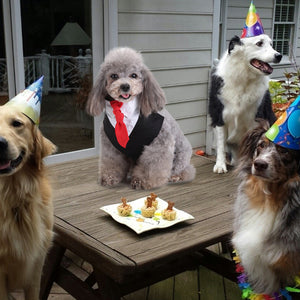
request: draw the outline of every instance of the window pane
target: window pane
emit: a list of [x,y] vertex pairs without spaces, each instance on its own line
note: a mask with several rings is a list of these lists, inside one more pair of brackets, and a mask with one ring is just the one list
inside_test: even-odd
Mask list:
[[291,6],[290,5],[288,11],[287,15],[287,18],[289,22],[293,22],[294,20],[294,15],[295,5]]
[[273,41],[275,49],[281,53],[281,54],[289,56],[290,46],[291,41],[292,43],[293,37],[294,22],[295,4],[295,0],[277,0],[275,8],[275,17],[274,28]]
[[29,85],[42,75],[44,75],[43,94],[40,127],[44,135],[57,145],[59,153],[94,147],[93,135],[93,118],[85,114],[85,105],[92,82],[91,30],[91,8],[90,0],[21,0],[21,6],[25,75],[25,86]]
[[279,0],[276,1],[275,18],[275,22],[294,22],[295,1],[296,0],[285,0],[277,1]]
[[285,55],[289,55],[289,44],[292,39],[291,40],[292,34],[292,25],[285,24],[287,25],[281,24],[275,24],[274,29],[274,36],[273,40],[274,48],[282,54]]
[[0,3],[0,105],[4,104],[8,99],[8,83],[7,72],[6,61],[5,50],[4,38],[4,34],[3,13],[2,6]]

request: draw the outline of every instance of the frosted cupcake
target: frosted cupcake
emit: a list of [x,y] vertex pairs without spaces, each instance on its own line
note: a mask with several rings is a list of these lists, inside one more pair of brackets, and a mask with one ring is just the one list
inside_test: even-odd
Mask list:
[[151,197],[147,197],[146,201],[145,206],[144,205],[141,209],[141,213],[143,217],[147,218],[151,218],[153,217],[156,210],[157,209],[153,206],[152,202],[153,202]]
[[120,216],[126,216],[130,215],[130,214],[132,210],[132,209],[131,205],[127,204],[127,202],[126,198],[122,198],[122,200],[121,198],[122,204],[117,207],[118,212]]
[[152,201],[152,206],[156,207],[155,208],[156,210],[158,206],[158,202],[156,198],[157,198],[157,195],[153,193],[151,193],[150,196],[147,197],[147,199],[145,199],[145,205],[147,205],[148,198],[150,198]]
[[174,209],[173,211],[174,203],[170,201],[168,201],[168,207],[161,212],[162,218],[170,221],[175,220],[176,216],[176,212]]

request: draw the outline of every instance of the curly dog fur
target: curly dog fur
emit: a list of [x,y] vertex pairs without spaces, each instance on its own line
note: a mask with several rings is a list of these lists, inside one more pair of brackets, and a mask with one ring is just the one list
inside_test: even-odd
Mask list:
[[109,186],[115,185],[130,178],[132,188],[151,189],[166,184],[167,182],[188,181],[193,179],[195,175],[195,169],[190,163],[192,151],[191,145],[187,140],[174,119],[167,111],[164,107],[166,102],[164,94],[162,90],[152,74],[144,63],[141,54],[130,48],[124,47],[112,49],[106,57],[101,67],[95,84],[91,92],[87,105],[87,112],[93,116],[98,115],[105,109],[107,115],[107,109],[108,97],[129,105],[134,104],[135,100],[139,116],[148,122],[154,114],[163,120],[160,130],[152,142],[144,145],[139,156],[134,157],[130,157],[122,152],[113,145],[102,127],[101,132],[100,173],[100,181],[102,185]]

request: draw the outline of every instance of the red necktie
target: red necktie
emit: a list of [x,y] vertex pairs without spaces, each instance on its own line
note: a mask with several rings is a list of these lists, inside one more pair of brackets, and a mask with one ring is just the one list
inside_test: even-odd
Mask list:
[[113,109],[113,112],[116,118],[116,121],[115,132],[118,143],[124,148],[126,148],[127,143],[129,140],[128,132],[125,123],[123,122],[124,116],[120,109],[122,107],[123,103],[115,100],[112,101],[110,101],[110,103]]

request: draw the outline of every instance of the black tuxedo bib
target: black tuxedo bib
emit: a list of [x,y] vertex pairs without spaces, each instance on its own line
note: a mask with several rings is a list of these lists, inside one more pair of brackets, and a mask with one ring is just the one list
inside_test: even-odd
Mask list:
[[129,137],[129,141],[124,149],[118,142],[115,133],[115,128],[111,124],[106,114],[103,123],[104,127],[104,131],[110,141],[116,148],[127,156],[131,158],[136,159],[140,156],[144,149],[144,146],[150,145],[152,141],[156,138],[160,131],[164,120],[164,117],[158,113],[153,113],[146,117],[140,115],[138,120]]

